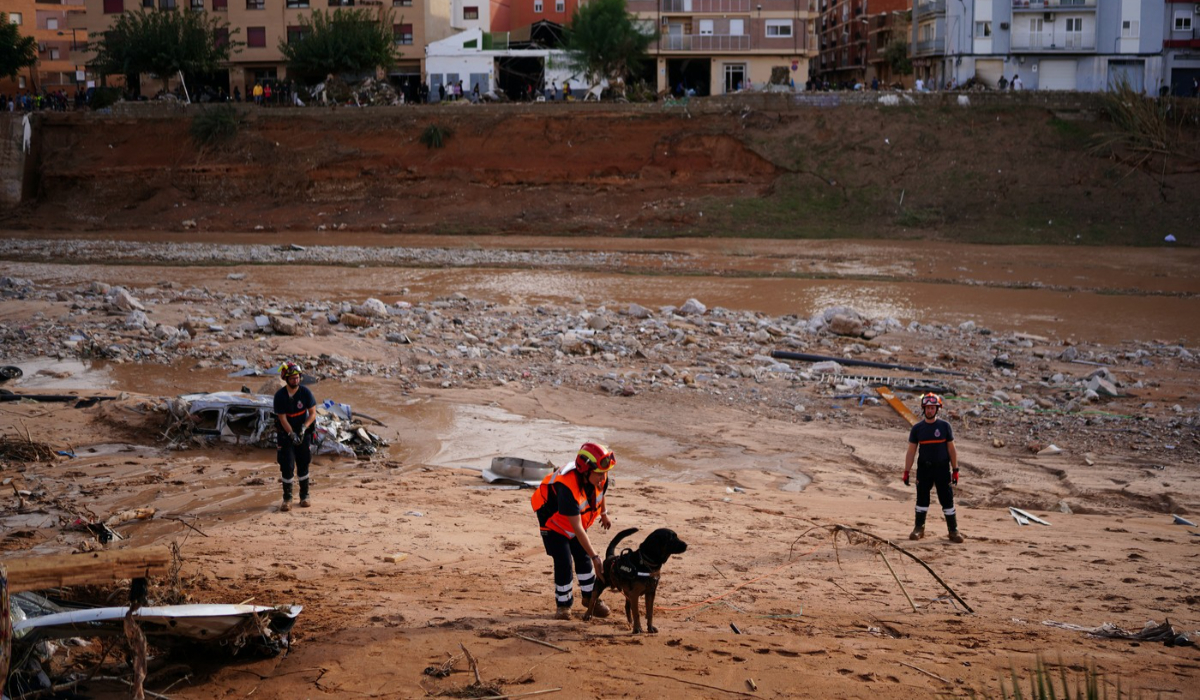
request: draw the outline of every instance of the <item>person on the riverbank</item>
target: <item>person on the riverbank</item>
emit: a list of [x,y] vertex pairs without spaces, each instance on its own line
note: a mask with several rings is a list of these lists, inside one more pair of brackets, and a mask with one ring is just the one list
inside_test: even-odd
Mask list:
[[[608,486],[607,472],[615,466],[615,456],[607,446],[588,441],[582,445],[573,462],[556,469],[545,477],[531,498],[531,505],[537,516],[546,553],[553,559],[556,608],[555,619],[569,619],[573,601],[572,562],[585,609],[589,606],[596,580],[596,573],[601,569],[602,559],[588,537],[587,531],[598,517],[604,530],[611,528],[605,497]],[[593,614],[598,617],[607,617],[611,611],[602,601],[598,601]]]
[[286,385],[274,394],[274,411],[278,420],[277,441],[277,459],[280,466],[283,496],[281,511],[286,513],[291,507],[294,479],[299,482],[299,507],[309,508],[309,468],[311,461],[311,447],[313,440],[313,428],[316,417],[316,404],[314,396],[308,388],[301,385],[301,370],[294,362],[286,362],[280,368],[280,376]]
[[925,420],[917,422],[910,431],[903,475],[904,484],[909,486],[911,469],[915,458],[917,463],[916,481],[917,493],[915,525],[909,539],[916,540],[923,538],[926,518],[930,504],[930,491],[936,487],[938,497],[948,528],[948,539],[961,544],[965,539],[958,530],[956,511],[953,499],[953,486],[957,486],[959,473],[958,458],[949,422],[937,418],[937,413],[944,403],[936,394],[928,393],[920,399]]

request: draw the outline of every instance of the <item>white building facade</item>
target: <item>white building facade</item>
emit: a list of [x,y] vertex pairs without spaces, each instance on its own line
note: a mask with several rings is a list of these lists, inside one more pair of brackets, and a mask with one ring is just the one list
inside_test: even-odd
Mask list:
[[962,85],[972,78],[994,88],[1000,82],[1010,84],[1018,75],[1024,90],[1051,90],[1104,91],[1122,83],[1154,95],[1168,82],[1164,62],[1164,17],[1167,12],[1165,0],[915,0],[913,12],[913,63],[918,76],[931,86]]

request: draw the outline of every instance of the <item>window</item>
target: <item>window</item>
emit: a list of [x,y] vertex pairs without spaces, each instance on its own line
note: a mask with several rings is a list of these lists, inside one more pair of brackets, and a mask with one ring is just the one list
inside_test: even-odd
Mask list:
[[159,0],[159,9],[164,10],[175,9],[177,6],[177,0]]
[[286,0],[286,7],[289,9],[301,9],[310,7],[309,0]]
[[226,27],[216,28],[214,34],[214,45],[219,48],[228,45],[229,41],[229,29]]
[[301,25],[289,25],[286,30],[287,42],[289,44],[297,43],[305,39],[307,36],[306,28]]
[[190,0],[190,9],[197,11],[203,11],[205,8],[204,4],[204,0]]
[[1122,38],[1138,38],[1140,30],[1140,21],[1134,20],[1124,20],[1122,24],[1121,34]]
[[354,0],[328,0],[328,5],[331,7],[353,7],[355,4]]
[[48,17],[46,20],[46,29],[51,30],[57,30],[59,27],[59,19],[55,17]]
[[701,19],[699,22],[699,34],[703,36],[710,36],[714,34],[714,20],[710,19]]
[[477,6],[465,6],[463,9],[463,20],[479,20],[479,10]]
[[142,9],[154,9],[154,0],[142,0]]
[[975,38],[992,38],[992,23],[989,21],[977,21],[975,24]]
[[49,60],[60,60],[60,52],[59,48],[55,47],[51,47],[49,50]]
[[[9,13],[9,18],[11,23],[20,26],[23,22],[23,18],[21,13],[14,13]],[[105,12],[108,12],[107,7],[107,0],[105,4],[106,7]]]
[[227,6],[228,0],[213,0],[213,11],[227,11]]
[[246,10],[265,10],[265,0],[246,0]]
[[394,7],[412,7],[413,3],[412,0],[393,0],[392,5]]
[[1192,13],[1185,11],[1178,11],[1174,13],[1174,22],[1173,27],[1174,31],[1191,31],[1193,22],[1193,17]]
[[1082,18],[1066,18],[1066,26],[1065,30],[1068,32],[1082,32]]
[[267,45],[266,38],[266,31],[265,27],[247,27],[247,47],[264,47]]
[[558,13],[565,13],[565,0],[556,0],[555,7],[555,11]]
[[25,89],[27,85],[25,76],[18,76],[18,89]]
[[792,20],[766,20],[766,37],[792,37]]
[[535,0],[534,5],[534,13],[543,13],[543,2],[540,0]]
[[393,24],[394,42],[398,45],[413,45],[413,24]]
[[729,34],[735,36],[740,36],[745,34],[744,27],[744,19],[731,19],[729,25]]

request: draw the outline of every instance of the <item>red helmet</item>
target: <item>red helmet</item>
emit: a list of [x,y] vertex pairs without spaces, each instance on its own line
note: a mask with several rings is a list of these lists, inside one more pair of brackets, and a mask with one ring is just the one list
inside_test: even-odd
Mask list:
[[586,442],[581,447],[575,460],[576,468],[582,473],[588,473],[593,470],[605,473],[615,466],[615,457],[611,449],[604,445],[592,442]]
[[944,405],[941,398],[932,392],[925,394],[921,399],[920,403],[923,408],[927,406],[932,406],[940,408]]
[[302,372],[299,366],[292,362],[289,361],[282,364],[279,369],[279,373],[282,379],[286,381],[289,376],[300,376]]

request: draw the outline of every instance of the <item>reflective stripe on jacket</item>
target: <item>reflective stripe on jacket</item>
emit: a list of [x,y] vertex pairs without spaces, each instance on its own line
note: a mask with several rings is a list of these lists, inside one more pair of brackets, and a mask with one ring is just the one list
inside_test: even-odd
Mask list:
[[[541,509],[551,497],[550,489],[553,484],[560,484],[568,489],[579,507],[582,525],[585,531],[593,524],[602,508],[607,475],[596,488],[596,499],[594,504],[589,503],[585,493],[577,478],[572,473],[577,469],[573,462],[545,476],[531,498],[531,505],[535,512]],[[540,529],[557,532],[570,539],[576,536],[567,517],[556,511]]]

